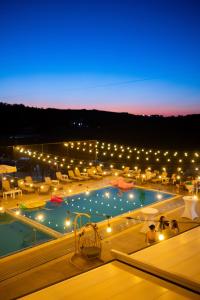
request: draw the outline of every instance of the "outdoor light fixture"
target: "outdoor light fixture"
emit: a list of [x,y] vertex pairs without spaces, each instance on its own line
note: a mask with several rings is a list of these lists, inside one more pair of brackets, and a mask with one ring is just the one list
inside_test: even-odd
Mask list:
[[110,216],[107,216],[108,221],[107,222],[107,228],[106,229],[107,233],[111,233],[112,232],[112,228],[109,221]]
[[4,213],[4,207],[1,206],[0,209],[0,213]]
[[[181,167],[175,170],[183,172],[185,167],[184,163],[188,162],[188,163],[192,164],[194,170],[198,172],[198,168],[200,153],[185,152],[181,152],[173,151],[175,152],[157,150],[153,151],[145,148],[133,148],[122,145],[113,144],[109,143],[102,143],[98,141],[92,143],[89,141],[85,142],[81,141],[74,142],[67,142],[63,143],[63,146],[72,148],[75,152],[77,150],[87,152],[91,156],[95,149],[95,153],[103,157],[111,156],[111,158],[116,157],[125,159],[129,165],[131,160],[139,162],[141,160],[148,161],[154,163],[160,164],[160,162],[164,162],[163,158],[168,165],[174,161],[175,165],[180,164],[178,165],[183,165],[182,169]],[[48,153],[41,153],[38,151],[34,151],[34,153],[32,149],[26,149],[18,146],[14,148],[22,155],[25,155],[34,159],[34,157],[43,162],[49,165],[53,165],[54,167],[59,166],[59,167],[74,168],[77,164],[81,165],[86,164],[86,161],[78,162],[78,159],[70,159],[61,157]],[[126,161],[123,161],[119,166],[119,163],[113,161],[109,168],[122,167]],[[94,164],[93,161],[87,161],[87,165],[91,166]],[[128,154],[134,152],[135,150],[136,156],[133,157]],[[154,154],[158,158],[153,159]],[[160,167],[161,171],[162,169],[161,165]],[[141,158],[139,155],[140,152]]]
[[71,224],[71,221],[69,217],[67,217],[65,221],[65,224],[68,228]]
[[42,214],[38,214],[40,215],[37,215],[36,219],[39,221],[43,221],[44,217],[44,215]]
[[164,239],[164,235],[161,233],[159,233],[158,239],[160,240],[158,241],[163,241]]

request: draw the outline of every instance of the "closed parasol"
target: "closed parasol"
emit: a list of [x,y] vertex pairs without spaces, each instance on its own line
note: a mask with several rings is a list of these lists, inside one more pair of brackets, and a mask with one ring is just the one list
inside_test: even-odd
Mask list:
[[13,173],[17,172],[16,166],[4,165],[0,165],[0,174]]

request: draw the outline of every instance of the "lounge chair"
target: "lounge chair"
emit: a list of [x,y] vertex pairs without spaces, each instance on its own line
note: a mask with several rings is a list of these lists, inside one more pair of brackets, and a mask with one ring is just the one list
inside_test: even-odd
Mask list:
[[71,170],[69,170],[68,173],[70,179],[78,181],[83,181],[84,179],[80,177],[76,176],[75,175],[73,171]]
[[46,184],[41,184],[43,185],[39,186],[38,191],[39,194],[48,194],[50,191],[50,186]]
[[103,171],[100,165],[96,167],[98,174],[104,176],[112,175],[112,172],[108,170],[105,170]]
[[2,182],[3,198],[7,198],[8,195],[9,197],[9,195],[14,198],[15,198],[15,194],[19,194],[22,195],[22,190],[20,189],[12,189],[10,186],[10,182],[7,180],[2,180]]
[[69,179],[68,176],[69,175],[63,174],[60,172],[56,172],[56,176],[59,181],[59,182],[66,183],[70,183],[73,181]]
[[115,169],[114,168],[112,173],[117,176],[119,175],[120,176],[124,176],[124,175],[129,173],[129,171],[130,167],[125,167],[123,170]]
[[130,167],[125,167],[122,173],[121,172],[121,176],[125,177],[126,178],[135,178],[136,176],[136,171],[130,170]]
[[63,187],[59,182],[59,180],[53,180],[49,177],[45,177],[45,184],[50,186],[51,189],[62,189]]
[[88,176],[94,179],[101,179],[102,177],[102,176],[95,174],[93,170],[91,169],[87,169]]
[[26,186],[26,185],[23,179],[19,180],[18,181],[18,187],[23,191],[27,193],[33,193],[35,191],[33,187],[29,185],[30,186]]
[[33,180],[31,176],[26,176],[25,178],[25,182],[29,184],[33,184]]
[[81,173],[79,169],[77,168],[75,168],[74,172],[76,176],[83,179],[84,180],[89,180],[90,179],[88,175],[85,173]]

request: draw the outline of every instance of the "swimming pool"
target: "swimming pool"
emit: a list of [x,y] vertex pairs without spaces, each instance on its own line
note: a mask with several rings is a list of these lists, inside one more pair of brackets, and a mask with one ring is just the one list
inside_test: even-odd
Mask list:
[[14,252],[22,250],[26,248],[34,246],[52,239],[52,237],[40,231],[35,228],[28,225],[22,222],[10,215],[6,213],[2,213],[1,215],[0,213],[0,257],[8,255]]
[[[165,200],[171,198],[172,194],[165,193],[158,191],[149,190],[137,188],[124,192],[120,192],[119,189],[112,187],[108,187],[101,189],[83,193],[65,198],[62,203],[56,204],[48,201],[43,209],[33,210],[25,210],[21,213],[29,218],[42,223],[44,225],[62,233],[66,233],[70,230],[65,226],[65,222],[68,215],[66,211],[70,211],[71,220],[72,222],[76,212],[87,213],[91,214],[91,222],[99,222],[106,219],[107,216],[112,217],[149,205],[157,201]],[[89,220],[83,218],[83,223]]]

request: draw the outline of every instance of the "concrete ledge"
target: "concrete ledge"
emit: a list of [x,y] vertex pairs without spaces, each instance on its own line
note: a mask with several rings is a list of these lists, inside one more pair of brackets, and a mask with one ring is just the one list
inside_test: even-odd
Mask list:
[[155,276],[171,282],[175,284],[188,289],[194,292],[199,294],[200,292],[200,286],[198,283],[194,282],[189,279],[180,276],[173,273],[167,272],[169,271],[162,270],[156,267],[134,259],[132,258],[128,255],[119,251],[113,249],[112,248],[111,253],[115,259],[128,264],[129,265],[143,271],[151,274]]
[[64,235],[46,226],[28,218],[21,215],[17,215],[12,211],[7,209],[4,211],[10,215],[16,219],[17,219],[22,222],[29,225],[30,226],[36,228],[41,231],[55,238],[58,238],[63,236]]

